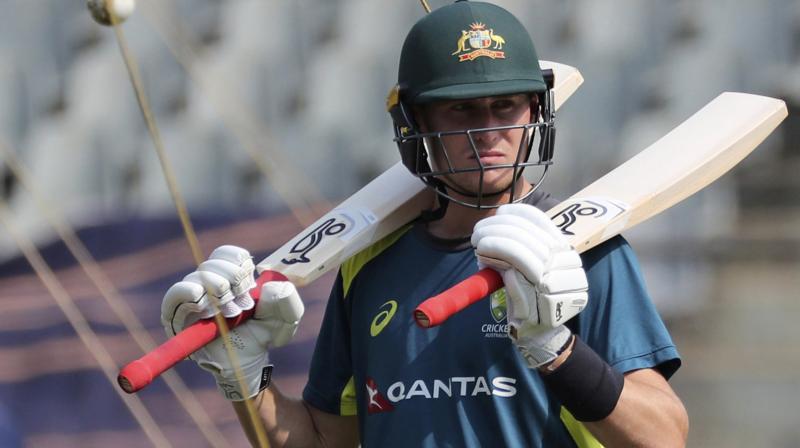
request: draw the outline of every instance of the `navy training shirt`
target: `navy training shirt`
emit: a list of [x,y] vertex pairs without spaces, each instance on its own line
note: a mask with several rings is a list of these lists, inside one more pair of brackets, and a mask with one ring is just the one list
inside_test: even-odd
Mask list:
[[[536,371],[528,368],[506,335],[505,293],[503,289],[456,315],[441,326],[425,330],[414,324],[413,311],[420,303],[477,271],[476,259],[468,241],[442,241],[429,236],[421,224],[405,226],[347,261],[341,268],[329,300],[303,396],[305,401],[324,412],[341,415],[358,415],[362,447],[600,446],[583,425],[575,420],[546,389]],[[589,302],[583,311],[567,325],[612,366],[622,372],[645,368],[658,368],[668,379],[680,364],[679,355],[647,293],[634,254],[624,238],[618,236],[581,255],[589,282]],[[545,198],[541,193],[534,198],[540,204]]]

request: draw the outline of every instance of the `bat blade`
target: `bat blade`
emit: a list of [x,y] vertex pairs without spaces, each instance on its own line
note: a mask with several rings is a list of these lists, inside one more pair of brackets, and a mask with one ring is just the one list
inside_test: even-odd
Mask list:
[[554,77],[554,84],[553,88],[555,104],[554,105],[556,109],[560,108],[582,84],[584,80],[579,70],[574,67],[568,65],[550,61],[540,60],[540,67],[544,70],[552,70]]
[[433,204],[433,192],[407,170],[403,164],[398,162],[334,209],[326,214],[259,263],[257,267],[258,272],[277,271],[284,275],[297,286],[304,286],[331,269],[338,267],[346,259],[415,218],[423,210],[430,208]]
[[[784,101],[772,98],[742,93],[724,92],[669,133],[623,164],[549,211],[549,215],[578,252],[583,252],[661,212],[708,185],[727,172],[757,147],[781,123],[788,113]],[[479,277],[467,279],[472,287],[466,288],[460,284],[423,302],[415,311],[415,320],[424,328],[439,325],[452,315],[502,286],[499,276],[484,268]]]
[[[397,163],[331,211],[326,214],[257,265],[259,284],[272,279],[287,279],[297,286],[304,286],[328,271],[339,266],[347,258],[386,236],[433,205],[433,193],[418,179],[409,173],[401,163]],[[145,387],[162,373],[218,337],[219,331],[215,321],[211,319],[195,323],[149,353],[125,366],[118,376],[118,384],[126,392],[133,393]],[[557,109],[578,89],[584,79],[576,68],[563,64],[540,60],[541,69],[552,70],[554,77],[553,91]],[[232,328],[246,321],[249,315],[227,321]]]

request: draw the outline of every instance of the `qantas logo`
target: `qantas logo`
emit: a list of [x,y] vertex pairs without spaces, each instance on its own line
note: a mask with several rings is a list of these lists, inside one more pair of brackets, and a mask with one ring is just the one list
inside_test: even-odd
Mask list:
[[415,380],[409,384],[401,381],[391,384],[384,395],[380,392],[377,383],[371,378],[367,378],[366,385],[368,402],[367,407],[369,413],[385,412],[393,410],[395,405],[407,400],[434,399],[443,399],[455,397],[463,397],[494,396],[502,398],[509,398],[515,396],[517,391],[515,378],[498,376],[491,379],[482,376],[474,377],[452,377],[444,379],[436,379],[427,382],[421,379]]
[[367,399],[367,409],[370,414],[392,411],[394,407],[379,391],[375,381],[368,376],[366,381]]

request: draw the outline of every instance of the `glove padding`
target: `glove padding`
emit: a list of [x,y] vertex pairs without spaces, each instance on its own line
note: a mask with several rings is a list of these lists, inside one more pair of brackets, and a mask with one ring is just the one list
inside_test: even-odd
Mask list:
[[548,363],[557,357],[560,349],[570,340],[571,331],[562,324],[579,313],[586,305],[588,297],[588,285],[580,257],[546,214],[532,206],[524,204],[509,204],[499,207],[496,214],[480,221],[475,226],[471,241],[481,267],[490,267],[501,273],[508,297],[507,310],[510,336],[530,366],[534,368]]
[[289,342],[295,333],[305,308],[293,283],[276,281],[266,283],[262,286],[260,299],[257,304],[250,295],[250,290],[255,286],[254,265],[248,251],[235,246],[220,246],[198,268],[168,290],[162,302],[161,321],[169,338],[198,320],[214,316],[217,310],[226,318],[235,317],[243,311],[256,307],[253,317],[248,321],[231,330],[230,335],[237,363],[242,372],[247,393],[243,391],[235,376],[235,370],[221,337],[189,356],[202,368],[212,373],[221,392],[230,400],[239,401],[255,396],[259,391],[262,379],[262,373],[268,364],[268,348],[279,347]]

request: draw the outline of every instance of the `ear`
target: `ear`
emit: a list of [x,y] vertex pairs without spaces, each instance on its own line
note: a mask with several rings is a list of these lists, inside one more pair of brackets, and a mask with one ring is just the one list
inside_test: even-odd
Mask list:
[[530,104],[531,118],[531,122],[538,121],[541,115],[541,110],[540,103],[541,105],[540,96],[541,94],[538,93],[531,95]]
[[424,105],[413,105],[411,109],[414,121],[418,127],[420,133],[425,133],[430,131],[430,128],[428,124],[428,118],[427,110]]
[[431,169],[425,158],[426,154],[422,139],[413,138],[414,135],[420,133],[415,117],[419,114],[418,108],[413,106],[407,106],[401,100],[400,90],[399,86],[394,86],[390,91],[387,97],[387,109],[393,121],[395,137],[401,157],[401,161],[411,173],[417,176],[424,176],[424,173],[430,173]]

